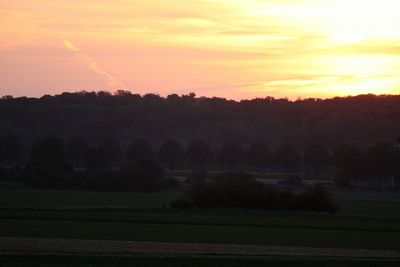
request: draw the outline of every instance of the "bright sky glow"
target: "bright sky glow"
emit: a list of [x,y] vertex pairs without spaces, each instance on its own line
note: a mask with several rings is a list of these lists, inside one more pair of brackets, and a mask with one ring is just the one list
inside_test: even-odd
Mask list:
[[382,94],[400,94],[400,0],[193,0],[189,1],[179,0],[56,0],[0,0],[0,94],[40,96],[47,93],[52,94],[64,91],[128,89],[133,92],[143,93],[152,92],[161,94],[194,92],[198,95],[219,96],[236,99],[271,96],[292,98],[323,97],[369,93]]

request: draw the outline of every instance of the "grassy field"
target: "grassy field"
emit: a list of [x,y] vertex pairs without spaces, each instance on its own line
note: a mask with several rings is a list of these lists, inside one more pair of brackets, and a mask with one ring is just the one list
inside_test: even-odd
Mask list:
[[94,222],[90,222],[31,220],[22,220],[0,219],[0,236],[11,236],[57,238],[78,239],[113,240],[123,240],[146,241],[202,243],[245,244],[270,245],[280,245],[345,248],[392,249],[399,249],[400,232],[355,231],[345,230],[288,228],[241,226],[201,225],[169,224],[154,224]]
[[249,226],[272,227],[326,229],[351,230],[377,231],[400,232],[400,219],[347,216],[326,215],[313,214],[269,212],[223,211],[190,210],[186,211],[182,210],[164,209],[156,210],[152,209],[148,210],[124,209],[64,209],[60,210],[36,209],[0,209],[0,218],[7,219],[20,219],[55,220],[107,222],[155,223],[162,224],[218,225],[239,226]]
[[[64,209],[77,208],[119,208],[142,209],[158,209],[167,207],[171,202],[180,196],[182,192],[176,191],[148,194],[132,193],[88,192],[46,191],[4,189],[0,191],[0,208],[10,207],[11,208],[60,208]],[[336,200],[341,208],[338,214],[345,215],[354,215],[372,217],[400,218],[400,203],[394,201],[396,196],[400,195],[400,192],[380,192],[360,191],[334,190],[330,192]]]
[[169,205],[170,202],[180,196],[180,192],[146,193],[147,194],[133,193],[122,193],[100,192],[59,191],[48,191],[26,190],[2,189],[4,190],[0,190],[0,207],[24,207],[47,208],[74,208],[95,207],[93,208],[110,207],[139,208],[162,208]]
[[[86,192],[41,191],[27,190],[0,190],[0,236],[15,236],[36,237],[148,241],[252,244],[358,248],[389,249],[400,249],[400,203],[384,201],[384,192],[375,192],[373,201],[361,201],[368,193],[355,191],[352,195],[353,199],[347,198],[338,201],[342,209],[338,215],[276,212],[262,212],[231,210],[175,210],[166,208],[170,202],[178,197],[182,192],[168,192],[152,194]],[[337,191],[332,193],[339,199],[343,197],[343,192]]]
[[[288,177],[288,175],[296,175],[302,178],[303,179],[311,179],[315,178],[314,175],[310,174],[302,173],[290,173],[290,174],[283,172],[273,172],[269,171],[267,172],[263,172],[247,171],[246,173],[250,174],[253,177],[257,179],[284,179]],[[171,176],[190,177],[192,174],[192,170],[166,170],[165,173],[167,176]],[[334,173],[330,172],[327,172],[319,174],[318,179],[325,180],[331,180],[333,176],[334,178]],[[226,173],[226,171],[211,170],[213,171],[208,171],[208,174],[212,176],[212,175],[216,175]]]
[[229,267],[292,267],[294,266],[301,267],[373,267],[377,266],[384,267],[396,267],[400,265],[400,261],[390,260],[383,260],[379,261],[375,260],[366,261],[356,260],[347,260],[311,258],[285,258],[285,259],[270,257],[272,258],[260,258],[234,257],[230,258],[222,257],[145,257],[138,256],[134,257],[118,257],[96,256],[2,256],[0,260],[0,266],[5,267],[35,267],[64,266],[87,267],[93,266],[108,267],[125,267],[129,266],[142,267],[181,267],[185,266],[196,267],[210,266]]

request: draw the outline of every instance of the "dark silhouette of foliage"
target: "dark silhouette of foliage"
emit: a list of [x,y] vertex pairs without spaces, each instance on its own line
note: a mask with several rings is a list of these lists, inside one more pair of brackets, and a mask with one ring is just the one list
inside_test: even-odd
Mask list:
[[165,140],[160,147],[158,153],[158,159],[163,163],[167,164],[167,165],[171,170],[175,169],[177,165],[183,161],[184,157],[184,151],[178,141],[174,139],[170,138],[170,139]]
[[284,143],[286,144],[283,144],[275,150],[273,157],[274,163],[280,168],[286,171],[290,171],[294,169],[299,163],[301,159],[299,152],[295,149],[293,145],[289,143]]
[[308,211],[336,213],[339,209],[337,205],[322,186],[315,184],[317,185],[307,187],[305,192],[296,196],[296,203],[297,209]]
[[30,167],[35,170],[43,171],[51,173],[64,173],[70,171],[70,167],[67,163],[66,159],[66,155],[63,142],[61,139],[53,138],[49,138],[42,141],[35,143],[32,150],[31,156]]
[[152,148],[145,138],[137,138],[130,143],[127,150],[126,157],[127,161],[132,162],[133,162],[140,159],[154,159],[154,153]]
[[203,141],[199,139],[192,141],[186,153],[186,157],[188,162],[191,164],[196,168],[202,167],[209,163],[213,161],[213,156],[214,156],[208,144]]
[[259,170],[264,169],[270,165],[271,158],[271,154],[268,148],[264,143],[260,142],[255,142],[250,145],[250,146],[246,152],[246,160],[247,164],[251,166],[256,168],[256,170]]
[[22,148],[20,144],[14,135],[10,134],[6,134],[0,137],[0,164],[3,164],[9,166],[13,165],[20,159],[22,152]]
[[90,169],[107,169],[112,167],[112,165],[119,161],[122,157],[122,151],[118,143],[114,139],[110,138],[101,143],[98,147],[92,147],[88,148],[85,154],[85,159],[86,167]]
[[194,138],[200,138],[213,147],[218,147],[228,139],[240,140],[240,145],[247,146],[257,139],[272,148],[277,143],[293,142],[300,151],[304,151],[310,136],[318,136],[325,147],[329,148],[341,143],[347,143],[358,147],[395,140],[399,136],[400,126],[398,119],[400,112],[400,96],[383,96],[365,95],[327,99],[302,99],[294,101],[269,97],[238,101],[216,98],[197,97],[193,94],[185,95],[170,95],[165,98],[152,94],[142,96],[124,91],[113,94],[105,92],[84,92],[64,93],[59,95],[36,98],[7,96],[0,99],[0,134],[11,133],[19,140],[23,140],[23,145],[29,148],[36,138],[60,133],[66,137],[79,136],[96,144],[111,136],[116,136],[121,144],[129,144],[131,136],[144,136],[153,142],[152,146],[162,143],[168,136],[175,136],[181,144],[188,143]]
[[164,180],[164,176],[162,167],[153,160],[149,159],[140,159],[135,162],[127,164],[126,166],[122,167],[120,174],[122,179],[119,184],[122,190],[122,191],[141,192],[155,192],[160,191],[166,188],[166,181]]
[[319,143],[311,142],[306,148],[304,155],[304,160],[306,165],[312,167],[315,173],[319,174],[321,169],[325,166],[329,165],[330,161],[330,155],[329,151],[320,144]]
[[88,149],[88,145],[86,141],[82,138],[78,136],[74,136],[69,139],[66,144],[66,149],[67,157],[71,163],[72,163],[75,168],[82,167],[83,164],[85,159],[85,155]]
[[224,166],[225,166],[230,170],[241,165],[244,161],[244,152],[240,145],[238,145],[235,141],[231,141],[224,144],[219,151],[218,155],[217,156],[218,161]]
[[30,162],[27,167],[27,170],[30,175],[29,179],[34,185],[46,188],[50,188],[55,187],[64,182],[63,180],[70,175],[72,170],[71,166],[67,163],[65,150],[63,140],[55,138],[49,138],[35,143],[32,149],[30,157]]
[[365,165],[363,153],[360,150],[353,146],[347,145],[339,145],[334,148],[333,155],[333,159],[334,165],[341,171],[336,178],[336,183],[340,186],[349,186],[351,179],[358,179],[363,174],[364,170],[363,166]]
[[339,209],[331,198],[323,188],[318,185],[308,187],[304,193],[300,193],[296,195],[287,190],[281,191],[275,189],[271,187],[266,187],[261,183],[257,181],[247,174],[239,174],[227,173],[227,174],[216,176],[212,180],[194,184],[190,191],[170,205],[174,208],[235,208],[261,210],[297,210],[334,213]]

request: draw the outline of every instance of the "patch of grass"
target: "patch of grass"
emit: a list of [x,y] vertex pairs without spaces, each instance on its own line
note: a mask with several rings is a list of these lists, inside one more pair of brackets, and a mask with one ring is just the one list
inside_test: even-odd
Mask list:
[[321,247],[354,248],[383,249],[399,249],[400,239],[400,232],[384,232],[314,229],[276,228],[241,226],[201,225],[162,224],[116,223],[94,222],[55,221],[25,220],[14,220],[0,219],[0,236],[11,236],[53,238],[108,240],[122,240],[168,242],[209,243],[244,244],[281,245]]
[[15,219],[67,220],[78,221],[113,222],[155,223],[162,224],[180,224],[203,225],[251,226],[270,227],[306,228],[378,231],[400,232],[400,219],[357,217],[317,214],[287,213],[265,212],[256,212],[213,210],[174,210],[164,209],[156,210],[102,209],[76,209],[58,210],[36,209],[0,209],[0,218]]
[[350,215],[365,216],[381,218],[400,218],[400,203],[396,202],[371,201],[363,201],[341,200],[337,200],[337,202],[341,208],[340,214]]
[[87,267],[91,266],[124,267],[130,266],[141,267],[175,267],[179,266],[202,267],[206,266],[233,267],[291,267],[295,266],[300,267],[372,267],[378,266],[383,267],[395,267],[399,266],[400,262],[395,260],[373,260],[365,261],[359,260],[308,258],[285,258],[285,259],[273,257],[266,258],[250,257],[157,257],[136,256],[132,257],[96,256],[2,256],[0,264],[4,267],[18,267],[27,266],[31,267],[58,266],[64,266]]
[[123,193],[101,192],[60,191],[18,190],[7,189],[7,190],[0,190],[0,207],[25,207],[48,208],[94,207],[98,208],[105,207],[145,208],[162,208],[169,204],[172,201],[179,197],[180,193],[176,192],[146,193]]

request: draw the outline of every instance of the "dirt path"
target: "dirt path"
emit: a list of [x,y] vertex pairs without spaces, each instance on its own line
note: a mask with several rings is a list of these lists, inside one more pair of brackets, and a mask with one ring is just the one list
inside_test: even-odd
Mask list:
[[122,241],[73,240],[61,239],[18,238],[14,237],[0,237],[0,254],[26,254],[31,255],[54,254],[96,254],[119,255],[145,254],[162,255],[228,255],[251,256],[302,256],[325,257],[364,258],[400,258],[400,251],[390,250],[341,249],[302,247],[276,246],[243,245],[221,244],[202,244],[180,243],[144,242]]

